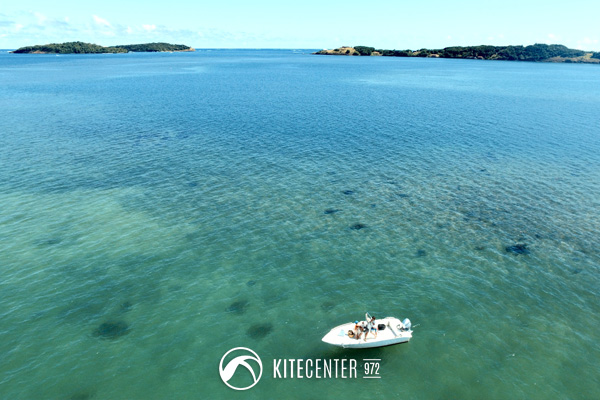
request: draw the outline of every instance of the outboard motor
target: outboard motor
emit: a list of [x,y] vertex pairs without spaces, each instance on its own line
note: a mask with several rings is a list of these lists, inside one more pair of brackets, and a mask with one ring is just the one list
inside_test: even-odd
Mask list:
[[410,331],[411,329],[411,321],[407,318],[403,320],[402,323],[404,327],[404,329]]

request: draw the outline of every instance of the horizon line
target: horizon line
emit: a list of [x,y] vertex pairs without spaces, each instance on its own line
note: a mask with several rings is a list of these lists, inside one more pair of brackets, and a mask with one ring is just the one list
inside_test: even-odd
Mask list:
[[[332,49],[346,47],[355,47],[357,46],[372,47],[378,50],[407,50],[416,51],[424,49],[431,50],[440,50],[452,47],[466,47],[489,46],[497,47],[520,46],[525,47],[538,44],[549,45],[561,45],[569,48],[568,46],[558,43],[541,43],[537,42],[532,44],[515,44],[493,45],[484,44],[468,45],[454,45],[442,47],[419,47],[418,49],[402,48],[392,48],[394,49],[379,48],[375,46],[359,45],[343,45],[332,47]],[[198,50],[328,50],[331,48],[323,47],[242,47],[204,47],[188,46],[191,48]],[[28,47],[39,46],[41,45],[28,45],[12,48],[0,48],[0,51],[13,51],[23,47]],[[573,49],[588,52],[600,52],[600,50],[585,49],[577,48],[571,48]],[[54,44],[71,43],[69,42],[54,42],[50,43],[45,43],[40,46]],[[169,43],[167,42],[147,42],[143,43],[133,43],[128,45],[156,43]],[[99,45],[103,47],[113,47],[124,46],[122,45],[107,45],[109,46]],[[90,42],[83,42],[81,43],[97,44]],[[81,40],[70,41],[73,42],[81,42]]]

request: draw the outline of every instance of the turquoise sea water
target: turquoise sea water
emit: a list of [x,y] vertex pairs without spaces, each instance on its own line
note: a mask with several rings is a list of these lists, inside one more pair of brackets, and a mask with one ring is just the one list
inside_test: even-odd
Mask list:
[[[0,55],[0,399],[53,399],[354,398],[358,396],[423,399],[600,399],[600,119],[600,70],[597,66],[456,60],[328,57],[288,50],[206,50],[193,53],[105,55]],[[360,317],[367,311],[380,316],[409,317],[416,326],[409,344],[368,351],[347,351],[330,347],[319,340],[331,327]],[[273,358],[381,358],[381,380],[276,380],[269,376]],[[225,352],[240,345],[257,351],[266,366],[260,383],[244,393],[231,390],[219,379],[218,364]]]

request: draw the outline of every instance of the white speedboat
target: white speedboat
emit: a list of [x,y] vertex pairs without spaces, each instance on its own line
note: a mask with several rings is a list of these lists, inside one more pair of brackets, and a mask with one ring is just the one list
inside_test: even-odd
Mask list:
[[[376,319],[375,324],[377,327],[377,334],[376,338],[373,331],[367,333],[366,341],[364,332],[357,340],[357,332],[353,330],[356,324],[352,322],[337,326],[329,331],[322,339],[323,342],[333,345],[345,348],[371,348],[388,346],[407,342],[412,338],[411,321],[407,318],[401,321],[398,318],[390,317],[380,319]],[[367,320],[371,320],[367,312]]]

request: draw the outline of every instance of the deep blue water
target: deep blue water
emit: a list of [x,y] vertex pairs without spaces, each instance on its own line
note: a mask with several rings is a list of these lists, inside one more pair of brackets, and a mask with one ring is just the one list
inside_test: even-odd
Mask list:
[[[22,399],[309,398],[354,397],[584,399],[599,398],[600,254],[600,70],[598,66],[490,61],[313,56],[309,50],[202,50],[194,53],[102,55],[0,55],[0,398]],[[381,380],[275,380],[266,376],[249,392],[235,393],[219,380],[218,364],[225,351],[240,345],[254,349],[267,362],[274,358],[382,358]],[[359,353],[332,349],[319,340],[331,327],[360,317],[367,310],[382,316],[409,317],[417,327],[409,344]],[[518,244],[525,254],[509,251]],[[106,332],[107,322],[117,330]]]

